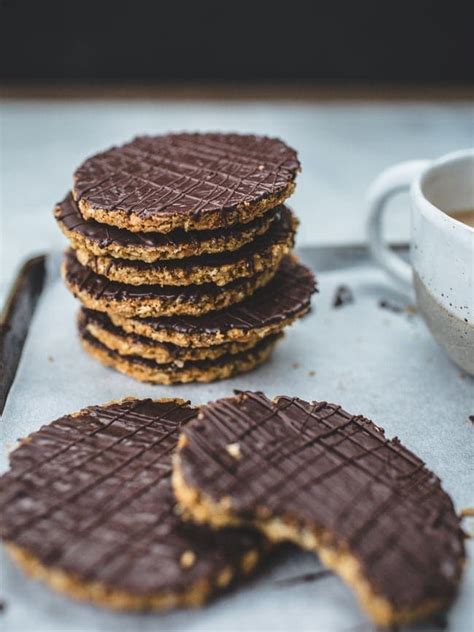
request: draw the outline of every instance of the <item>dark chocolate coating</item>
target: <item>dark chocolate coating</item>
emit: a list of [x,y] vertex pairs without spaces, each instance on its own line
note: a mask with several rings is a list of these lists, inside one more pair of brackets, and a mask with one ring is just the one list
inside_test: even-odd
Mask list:
[[[82,307],[80,311],[79,320],[82,327],[82,331],[86,331],[87,324],[93,324],[97,325],[102,329],[118,337],[129,339],[136,343],[163,349],[174,359],[180,360],[181,356],[188,351],[188,347],[179,346],[169,342],[160,342],[142,335],[134,333],[127,333],[120,327],[113,324],[108,315],[104,312],[100,312]],[[215,345],[211,349],[219,349],[221,345]]]
[[[298,527],[323,530],[336,545],[357,558],[373,590],[399,609],[409,609],[431,600],[447,601],[455,594],[465,555],[462,530],[451,500],[438,479],[417,456],[402,446],[398,439],[387,440],[383,430],[361,416],[353,416],[338,406],[324,402],[306,402],[297,398],[281,396],[273,403],[262,394],[249,392],[208,404],[201,409],[200,417],[183,430],[188,440],[180,452],[182,472],[186,483],[217,501],[229,496],[233,514],[250,521],[257,519],[257,509],[265,508],[267,515],[293,521]],[[241,458],[237,460],[227,453],[225,445],[239,443]]]
[[275,245],[283,243],[293,243],[292,235],[295,231],[295,221],[290,210],[282,205],[281,211],[268,230],[263,235],[255,237],[252,241],[237,250],[210,254],[204,254],[180,259],[157,261],[150,263],[144,261],[115,258],[111,259],[112,266],[122,266],[134,270],[160,270],[181,269],[185,271],[194,268],[211,268],[234,264],[243,260],[251,260],[257,254],[269,249]]
[[230,289],[238,288],[248,283],[248,279],[244,278],[237,279],[224,286],[218,286],[212,283],[208,283],[200,285],[176,286],[149,285],[149,284],[137,286],[109,280],[105,277],[94,272],[91,268],[81,265],[75,256],[74,251],[70,250],[65,253],[65,273],[67,281],[72,285],[88,293],[91,297],[98,299],[122,301],[159,298],[191,303],[201,300],[203,296],[215,297],[226,292]]
[[202,242],[214,239],[220,239],[224,237],[229,241],[233,238],[238,236],[242,229],[248,230],[252,228],[258,229],[267,219],[269,215],[276,217],[285,206],[280,205],[266,212],[265,218],[259,217],[244,225],[237,224],[231,227],[212,230],[192,231],[176,230],[169,233],[149,232],[133,232],[110,225],[101,223],[94,220],[84,220],[70,192],[63,201],[56,206],[55,218],[62,223],[68,231],[76,233],[80,236],[97,243],[100,247],[106,247],[113,243],[123,247],[132,246],[139,246],[145,249],[154,247],[167,246],[179,248],[182,244],[190,244],[198,247]]
[[79,319],[79,323],[81,327],[81,332],[85,332],[87,324],[95,324],[99,326],[112,334],[122,337],[128,337],[136,342],[159,347],[165,349],[172,354],[176,353],[178,355],[183,348],[168,342],[159,342],[141,335],[133,333],[128,334],[120,327],[113,324],[108,316],[105,312],[100,312],[82,307],[80,311]]
[[316,290],[315,277],[311,271],[291,256],[285,256],[274,278],[264,287],[256,291],[253,295],[242,302],[219,311],[197,316],[148,317],[139,320],[157,331],[164,330],[175,331],[181,333],[220,333],[236,328],[246,331],[277,324],[305,313],[310,307],[311,296]]
[[253,354],[257,354],[269,346],[275,343],[283,334],[273,334],[261,339],[253,348],[234,354],[225,354],[215,359],[188,360],[179,365],[172,362],[159,364],[152,359],[146,358],[136,355],[128,355],[124,356],[118,352],[109,348],[91,334],[85,328],[85,323],[79,323],[79,331],[81,338],[101,351],[105,351],[110,358],[118,360],[125,359],[128,363],[139,365],[164,372],[168,370],[173,372],[182,370],[183,372],[191,368],[197,368],[204,372],[212,367],[225,365],[230,362],[237,362],[245,359]]
[[117,209],[144,217],[175,214],[199,216],[209,211],[230,210],[242,205],[248,205],[282,193],[294,179],[300,165],[295,151],[278,139],[249,135],[210,133],[181,133],[162,136],[141,136],[126,144],[95,155],[85,161],[75,172],[73,192],[76,200],[85,199],[92,207],[111,211]]
[[[46,567],[63,570],[83,582],[98,581],[136,596],[163,592],[183,593],[201,578],[212,582],[226,566],[237,569],[245,552],[262,546],[263,538],[250,531],[229,530],[221,533],[180,521],[175,509],[175,501],[171,486],[171,455],[176,445],[180,429],[197,414],[197,410],[177,401],[132,400],[103,406],[94,406],[80,412],[78,416],[67,415],[43,427],[11,454],[9,471],[0,478],[0,533],[3,538],[32,554]],[[195,553],[195,563],[186,569],[181,566],[180,559],[185,550]]]

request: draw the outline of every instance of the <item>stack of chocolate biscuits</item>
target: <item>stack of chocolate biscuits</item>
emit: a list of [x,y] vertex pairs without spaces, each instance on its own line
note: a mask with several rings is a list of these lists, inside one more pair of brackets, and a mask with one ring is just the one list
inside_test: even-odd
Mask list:
[[295,189],[295,178],[300,166],[296,152],[278,139],[246,135],[181,133],[152,137],[144,136],[89,158],[75,172],[72,192],[55,208],[55,218],[72,245],[66,254],[62,272],[68,289],[82,302],[78,323],[83,348],[98,360],[140,380],[164,384],[221,379],[253,369],[267,359],[285,327],[308,312],[315,287],[314,275],[291,254],[298,220],[283,203]]

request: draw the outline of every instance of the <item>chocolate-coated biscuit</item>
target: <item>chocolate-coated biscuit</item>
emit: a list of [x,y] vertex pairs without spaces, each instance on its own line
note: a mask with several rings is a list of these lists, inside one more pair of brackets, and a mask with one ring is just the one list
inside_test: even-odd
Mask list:
[[252,571],[264,550],[264,541],[256,532],[235,530],[220,533],[207,528],[183,523],[180,519],[171,487],[171,455],[176,445],[180,428],[196,415],[196,410],[181,400],[136,400],[131,398],[101,406],[94,406],[56,420],[27,437],[10,456],[10,470],[0,478],[0,533],[10,554],[28,574],[75,598],[114,608],[140,610],[200,605],[214,593]]
[[290,210],[284,207],[279,217],[275,219],[267,232],[236,251],[190,257],[183,259],[159,261],[151,263],[105,256],[97,256],[87,249],[81,248],[75,250],[76,256],[80,263],[93,269],[96,273],[104,276],[113,281],[135,285],[153,284],[182,286],[186,285],[212,283],[222,286],[242,277],[251,277],[259,273],[277,269],[284,255],[288,254],[294,244],[294,239],[297,222]]
[[164,364],[135,355],[121,355],[106,346],[80,326],[79,333],[83,349],[101,363],[135,379],[144,382],[167,385],[194,382],[210,382],[229,378],[252,370],[264,363],[269,357],[277,341],[284,334],[275,334],[263,339],[250,349],[234,355],[226,354],[214,360],[199,360]]
[[350,415],[338,406],[324,402],[307,402],[296,398],[281,396],[272,402],[261,393],[246,392],[207,405],[183,432],[175,462],[173,484],[179,501],[195,520],[219,526],[241,524],[257,526],[272,541],[288,539],[318,554],[323,562],[343,577],[354,590],[362,606],[376,624],[385,626],[404,623],[426,616],[447,606],[454,597],[461,577],[465,554],[462,529],[451,500],[436,477],[419,458],[402,446],[398,439],[388,440],[382,430],[363,417]]
[[275,270],[269,270],[248,278],[238,279],[222,287],[210,283],[201,285],[181,286],[171,286],[149,285],[136,286],[112,281],[101,275],[96,274],[92,269],[81,265],[75,256],[74,251],[70,250],[66,252],[62,269],[62,273],[66,286],[87,308],[116,314],[130,318],[135,316],[144,317],[181,314],[198,315],[223,308],[243,300],[257,289],[269,282],[275,274]]
[[120,147],[113,147],[86,160],[74,173],[73,195],[85,219],[92,219],[133,231],[147,231],[169,232],[176,229],[197,230],[218,228],[248,222],[284,201],[293,191],[295,177],[300,167],[296,152],[278,139],[251,135],[210,133],[181,133],[162,136],[141,136]]
[[230,342],[209,347],[196,347],[192,346],[184,347],[165,342],[160,342],[133,333],[128,334],[121,328],[113,324],[107,314],[82,308],[79,315],[79,323],[90,334],[105,346],[123,356],[132,355],[150,359],[160,364],[172,363],[179,367],[189,360],[196,360],[215,359],[228,354],[233,355],[247,350],[255,345],[255,341],[243,343],[235,342]]
[[220,311],[198,316],[180,316],[149,318],[128,318],[114,314],[110,314],[112,321],[128,333],[136,333],[160,342],[169,342],[181,346],[206,347],[232,342],[255,344],[261,338],[279,331],[307,313],[310,308],[310,299],[316,288],[315,278],[312,272],[298,261],[294,256],[287,256],[271,281],[252,296],[237,304]]
[[168,233],[149,232],[145,233],[134,233],[124,229],[90,220],[84,220],[70,192],[63,201],[56,206],[54,214],[60,228],[75,249],[81,248],[86,249],[98,256],[110,256],[119,258],[152,262],[159,260],[178,259],[206,254],[237,250],[258,236],[266,232],[274,219],[278,217],[283,206],[279,205],[246,224],[239,224],[226,228],[187,232],[181,229]]

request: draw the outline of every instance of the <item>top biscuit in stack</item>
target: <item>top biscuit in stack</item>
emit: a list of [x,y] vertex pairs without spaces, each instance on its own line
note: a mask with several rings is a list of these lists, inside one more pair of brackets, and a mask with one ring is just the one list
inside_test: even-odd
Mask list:
[[141,136],[120,147],[114,147],[85,161],[74,174],[73,195],[84,219],[91,219],[135,232],[153,232],[168,233],[177,229],[202,230],[226,227],[238,223],[247,223],[283,202],[293,193],[296,174],[300,168],[296,152],[278,139],[248,135],[183,133],[161,136]]
[[[219,311],[220,318],[238,302],[243,312],[248,301],[274,278],[281,266],[301,282],[294,305],[290,307],[296,318],[308,309],[315,282],[310,273],[288,255],[293,247],[297,222],[291,211],[282,204],[294,189],[296,175],[300,167],[296,152],[278,139],[238,134],[182,134],[151,137],[144,136],[89,158],[75,171],[73,190],[55,209],[55,217],[73,247],[66,255],[63,271],[66,284],[89,311],[83,310],[80,319],[81,339],[86,349],[99,360],[139,379],[161,383],[222,378],[253,368],[267,358],[283,326],[287,325],[287,305],[280,315],[277,303],[264,310],[267,316],[271,312],[272,327],[270,336],[265,322],[256,322],[255,346],[251,347],[237,336],[230,347],[185,354],[179,347],[192,347],[194,327],[203,315]],[[136,349],[159,343],[131,330],[127,319],[153,319],[155,328],[174,329],[181,316],[187,319],[186,327],[177,338],[167,342],[171,347],[151,358],[135,354]],[[97,315],[90,311],[102,312],[101,329],[109,329],[109,336],[97,337]],[[252,321],[259,320],[253,300],[246,318]],[[209,347],[222,344],[219,333],[207,342]],[[122,344],[111,345],[112,338]],[[137,335],[146,340],[130,339]],[[164,357],[171,361],[159,362]]]

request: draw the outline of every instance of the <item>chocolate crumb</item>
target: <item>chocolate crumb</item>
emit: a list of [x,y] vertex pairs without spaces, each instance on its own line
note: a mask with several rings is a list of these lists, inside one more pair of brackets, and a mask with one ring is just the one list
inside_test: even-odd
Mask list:
[[333,575],[332,571],[328,569],[323,569],[318,571],[309,573],[289,578],[278,580],[277,579],[275,583],[281,586],[285,586],[312,582],[327,576]]
[[332,306],[335,308],[341,307],[354,302],[353,294],[350,288],[344,285],[340,285],[336,290],[333,300]]
[[313,376],[316,375],[316,371],[312,370],[311,369],[308,373],[309,376]]
[[469,417],[468,417],[472,424],[473,423],[474,425],[474,415],[469,415]]
[[0,613],[1,613],[5,612],[6,608],[6,602],[2,600],[0,600]]
[[295,362],[292,364],[292,368],[295,369],[299,368],[300,366],[301,365],[297,362]]
[[404,308],[398,304],[391,301],[385,299],[381,299],[378,303],[378,306],[383,309],[386,309],[393,312],[394,313],[400,313],[404,311]]

